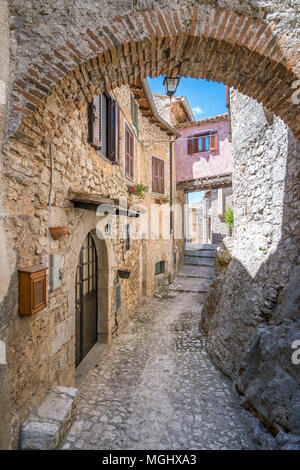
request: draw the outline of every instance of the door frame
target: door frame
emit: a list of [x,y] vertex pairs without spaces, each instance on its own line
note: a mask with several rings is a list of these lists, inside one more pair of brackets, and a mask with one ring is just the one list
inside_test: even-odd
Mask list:
[[[89,232],[86,236],[80,249],[76,270],[75,283],[75,357],[75,366],[77,367],[88,353],[98,341],[99,335],[99,269],[97,249],[91,233]],[[88,292],[90,285],[90,279],[95,280],[96,289],[92,290],[95,292],[96,299],[95,312],[95,342],[90,345],[89,349],[85,352],[84,335],[84,303],[83,284],[86,279],[84,279],[84,266],[86,262],[84,261],[83,256],[84,244],[87,239],[87,247],[88,251],[87,256],[87,261],[88,265],[91,263],[95,264],[95,270],[93,269],[92,277],[90,277],[89,268],[88,271]],[[78,314],[77,310],[77,306],[80,301],[79,321],[78,330],[77,332],[77,318]],[[79,360],[76,362],[77,346],[77,341],[79,341]],[[77,298],[77,287],[79,284],[79,298]],[[79,282],[77,277],[78,267],[80,274]],[[92,259],[90,259],[90,248],[92,248]]]

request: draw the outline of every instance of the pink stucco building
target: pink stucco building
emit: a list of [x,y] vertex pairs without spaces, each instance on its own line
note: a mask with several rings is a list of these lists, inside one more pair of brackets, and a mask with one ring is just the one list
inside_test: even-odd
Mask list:
[[176,166],[176,175],[177,183],[232,173],[232,157],[231,144],[229,140],[229,125],[228,114],[224,114],[197,121],[184,123],[176,129],[182,134],[177,140],[175,144]]

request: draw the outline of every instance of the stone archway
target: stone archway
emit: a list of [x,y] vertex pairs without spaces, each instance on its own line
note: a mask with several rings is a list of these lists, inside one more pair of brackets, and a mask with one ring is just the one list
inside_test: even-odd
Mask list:
[[97,236],[95,225],[96,225],[95,214],[91,212],[84,211],[85,213],[72,235],[72,239],[66,254],[64,268],[66,275],[66,280],[68,295],[68,309],[72,319],[73,331],[75,331],[75,287],[76,270],[80,249],[87,235],[90,233],[93,239],[97,253],[98,261],[98,342],[111,343],[111,331],[112,327],[110,321],[112,306],[112,297],[115,262],[115,256],[111,240],[107,239],[101,239]]
[[[24,58],[18,66],[13,79],[7,137],[18,132],[19,136],[38,145],[42,141],[44,133],[60,136],[63,131],[63,122],[70,119],[70,114],[79,106],[90,100],[94,94],[143,79],[167,73],[221,81],[260,102],[269,110],[280,116],[290,127],[298,139],[300,135],[299,107],[295,95],[299,74],[299,46],[291,25],[287,25],[279,15],[277,24],[268,19],[268,15],[255,7],[246,7],[241,3],[237,9],[216,8],[205,3],[191,7],[187,0],[182,0],[172,7],[166,2],[164,7],[148,9],[141,6],[139,10],[126,6],[114,17],[104,8],[102,14],[89,17],[94,9],[88,0],[79,20],[74,13],[68,14],[63,31],[56,11],[47,18],[52,29],[60,30],[53,44],[42,38],[41,11],[35,11],[36,28],[31,33],[31,40],[19,45],[19,57],[23,52]],[[117,2],[111,2],[110,7],[112,12],[117,12]],[[268,9],[276,11],[275,2],[269,1]],[[23,31],[27,27],[20,27],[20,35]],[[47,46],[47,53],[44,52],[43,46]]]

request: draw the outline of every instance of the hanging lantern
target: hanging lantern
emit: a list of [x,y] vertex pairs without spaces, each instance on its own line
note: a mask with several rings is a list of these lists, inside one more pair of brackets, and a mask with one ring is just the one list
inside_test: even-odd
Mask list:
[[180,79],[180,77],[179,76],[175,77],[168,77],[166,76],[163,83],[165,87],[166,93],[170,98],[171,99],[174,95],[178,86]]

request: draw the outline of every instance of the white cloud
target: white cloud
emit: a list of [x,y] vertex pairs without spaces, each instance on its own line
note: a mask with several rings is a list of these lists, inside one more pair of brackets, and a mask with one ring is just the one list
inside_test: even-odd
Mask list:
[[197,107],[192,108],[192,110],[195,116],[196,116],[200,115],[204,113],[204,109],[203,111],[199,106],[195,106]]

